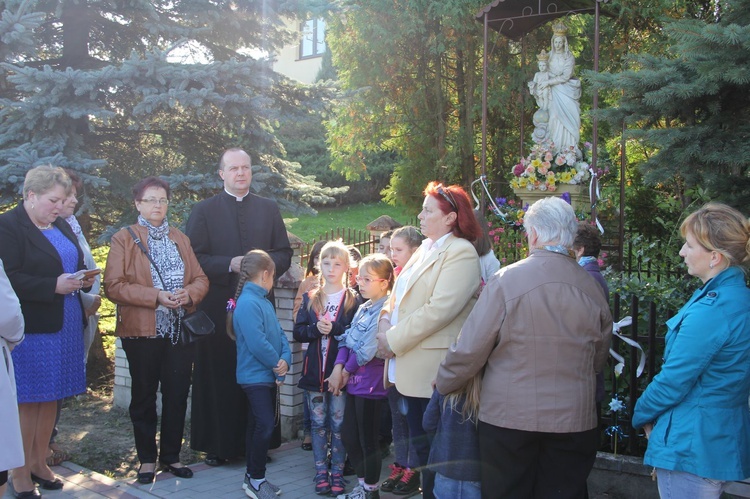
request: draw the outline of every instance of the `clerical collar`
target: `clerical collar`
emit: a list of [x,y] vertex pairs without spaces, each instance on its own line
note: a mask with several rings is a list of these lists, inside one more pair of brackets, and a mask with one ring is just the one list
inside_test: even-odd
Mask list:
[[224,189],[227,194],[232,197],[238,202],[242,202],[246,196],[247,197],[249,195],[249,191],[243,196],[237,196],[231,193],[225,188],[226,189]]

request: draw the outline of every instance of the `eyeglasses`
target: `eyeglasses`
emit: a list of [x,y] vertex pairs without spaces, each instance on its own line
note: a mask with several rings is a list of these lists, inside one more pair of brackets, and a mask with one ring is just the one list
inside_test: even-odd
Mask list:
[[358,276],[355,279],[357,283],[368,285],[372,283],[372,282],[381,281],[387,281],[387,279],[373,279],[368,277]]
[[142,199],[141,202],[149,204],[167,206],[169,205],[169,200],[166,198],[145,198],[147,199]]
[[444,189],[442,184],[438,184],[437,188],[437,192],[451,205],[454,211],[458,212],[458,208],[456,203],[450,191],[447,191]]
[[169,200],[165,198],[147,198],[145,199],[139,200],[143,203],[155,205],[156,204],[164,206],[168,206],[169,204]]

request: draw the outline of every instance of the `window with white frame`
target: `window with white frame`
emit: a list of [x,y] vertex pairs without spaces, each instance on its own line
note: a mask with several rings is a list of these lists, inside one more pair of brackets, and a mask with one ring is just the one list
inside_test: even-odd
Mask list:
[[326,49],[325,42],[325,22],[322,18],[305,21],[302,26],[302,38],[300,46],[300,58],[318,57],[323,55]]

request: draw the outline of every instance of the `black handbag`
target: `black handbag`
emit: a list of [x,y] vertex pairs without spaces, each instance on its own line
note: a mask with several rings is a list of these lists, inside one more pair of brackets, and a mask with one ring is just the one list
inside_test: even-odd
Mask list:
[[192,343],[207,337],[215,333],[215,325],[208,315],[203,310],[198,310],[198,311],[185,315],[181,318],[182,324],[182,331],[181,340],[185,343]]
[[[184,315],[179,319],[182,331],[179,340],[181,344],[190,344],[214,334],[215,330],[215,325],[208,315],[203,310]],[[140,239],[130,227],[126,227],[137,245],[146,256],[156,271],[162,284],[163,288],[166,288],[164,281],[157,265],[148,252]]]

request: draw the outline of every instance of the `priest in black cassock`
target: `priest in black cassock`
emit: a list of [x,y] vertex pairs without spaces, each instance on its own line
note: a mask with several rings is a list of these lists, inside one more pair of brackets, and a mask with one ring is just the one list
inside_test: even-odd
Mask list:
[[211,318],[216,326],[216,334],[202,341],[196,350],[193,383],[191,414],[191,449],[207,452],[206,463],[214,466],[223,464],[226,459],[245,455],[246,395],[236,382],[236,344],[226,334],[226,302],[234,296],[242,257],[251,249],[261,249],[268,252],[276,264],[276,277],[280,276],[289,269],[293,253],[279,209],[275,202],[249,193],[252,176],[250,156],[242,149],[234,148],[225,151],[219,164],[219,174],[224,183],[224,191],[195,205],[187,222],[186,231],[199,262],[210,281],[209,292],[200,306]]

